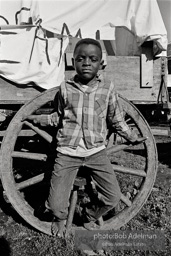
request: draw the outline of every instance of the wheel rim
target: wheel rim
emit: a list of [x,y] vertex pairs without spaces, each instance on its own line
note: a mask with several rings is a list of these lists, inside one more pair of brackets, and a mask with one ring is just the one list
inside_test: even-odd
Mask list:
[[142,174],[137,175],[142,177],[142,182],[140,185],[138,193],[135,197],[131,205],[132,206],[127,207],[117,216],[111,221],[105,224],[105,229],[110,229],[112,225],[113,229],[119,229],[121,226],[125,224],[135,216],[140,210],[148,198],[154,184],[157,172],[157,151],[155,141],[148,124],[142,115],[133,104],[132,104],[127,100],[121,96],[120,97],[120,101],[125,111],[129,116],[130,117],[132,117],[138,129],[141,136],[144,137],[148,137],[144,144],[144,147],[146,151],[146,160],[144,168],[144,171],[146,175],[147,176],[143,177],[143,170],[138,171]]
[[[9,125],[3,140],[1,148],[1,162],[2,182],[4,190],[10,202],[22,218],[26,220],[30,225],[44,233],[51,235],[51,223],[39,220],[38,218],[34,216],[34,210],[28,203],[20,192],[23,185],[23,183],[18,184],[14,178],[13,165],[13,158],[24,158],[26,153],[28,158],[28,153],[14,151],[15,145],[19,134],[23,126],[22,120],[33,113],[40,108],[46,103],[52,100],[57,92],[58,88],[54,88],[41,94],[23,106],[17,113]],[[126,200],[124,209],[115,216],[105,221],[103,229],[118,229],[125,224],[137,214],[147,200],[155,181],[157,169],[157,152],[154,138],[147,123],[139,111],[129,102],[120,96],[120,101],[126,113],[133,121],[141,136],[148,138],[143,144],[146,156],[144,170],[136,175],[142,179],[138,192],[132,201],[123,196],[123,201]],[[39,161],[46,156],[41,154],[29,154],[30,159],[38,156]],[[51,137],[45,132],[43,136],[45,135],[47,141],[51,141]],[[25,121],[25,125],[33,130],[35,128]],[[43,174],[36,175],[35,181],[37,177],[39,181],[42,178]],[[124,168],[118,172],[125,171],[126,168]],[[131,168],[128,168],[127,172],[131,172]],[[80,227],[73,227],[73,229],[80,229]],[[118,168],[115,164],[114,169]],[[138,170],[132,170],[136,173]],[[145,171],[145,176],[142,175]],[[130,206],[127,205],[131,202]],[[36,133],[40,131],[36,131]]]

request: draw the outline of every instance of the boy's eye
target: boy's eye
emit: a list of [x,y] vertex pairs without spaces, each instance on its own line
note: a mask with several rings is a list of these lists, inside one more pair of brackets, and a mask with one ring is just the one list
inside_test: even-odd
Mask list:
[[78,60],[78,62],[83,60],[83,57],[79,56],[81,57],[77,57],[76,60],[77,62]]
[[91,60],[93,62],[97,62],[98,60],[98,58],[96,57],[92,57]]
[[[99,60],[98,57],[94,56],[91,56],[88,58],[90,62],[97,62]],[[78,56],[76,59],[77,63],[78,62],[86,61],[86,57],[82,56]]]

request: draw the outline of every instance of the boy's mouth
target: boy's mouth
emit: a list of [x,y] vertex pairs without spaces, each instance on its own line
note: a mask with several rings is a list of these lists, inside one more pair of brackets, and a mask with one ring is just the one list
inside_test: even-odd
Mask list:
[[87,73],[88,71],[88,73],[92,71],[89,69],[83,69],[82,71],[83,73]]

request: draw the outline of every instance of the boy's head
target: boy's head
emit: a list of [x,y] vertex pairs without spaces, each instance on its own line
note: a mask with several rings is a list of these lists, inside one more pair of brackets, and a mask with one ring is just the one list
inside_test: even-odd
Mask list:
[[102,50],[101,46],[99,42],[93,39],[87,38],[78,41],[75,47],[73,56],[74,66],[79,78],[82,83],[87,84],[87,83],[95,78],[97,73],[100,68],[102,68],[103,63],[102,56]]

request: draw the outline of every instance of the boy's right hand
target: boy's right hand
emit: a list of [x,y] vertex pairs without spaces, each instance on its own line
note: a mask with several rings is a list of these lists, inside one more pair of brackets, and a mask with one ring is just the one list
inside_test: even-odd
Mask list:
[[31,115],[26,118],[25,119],[25,120],[29,120],[34,122],[35,123],[39,123],[40,121],[40,116],[38,115]]
[[25,121],[31,121],[35,124],[40,124],[42,126],[47,126],[48,124],[48,115],[31,115],[23,119],[23,121],[27,120]]

